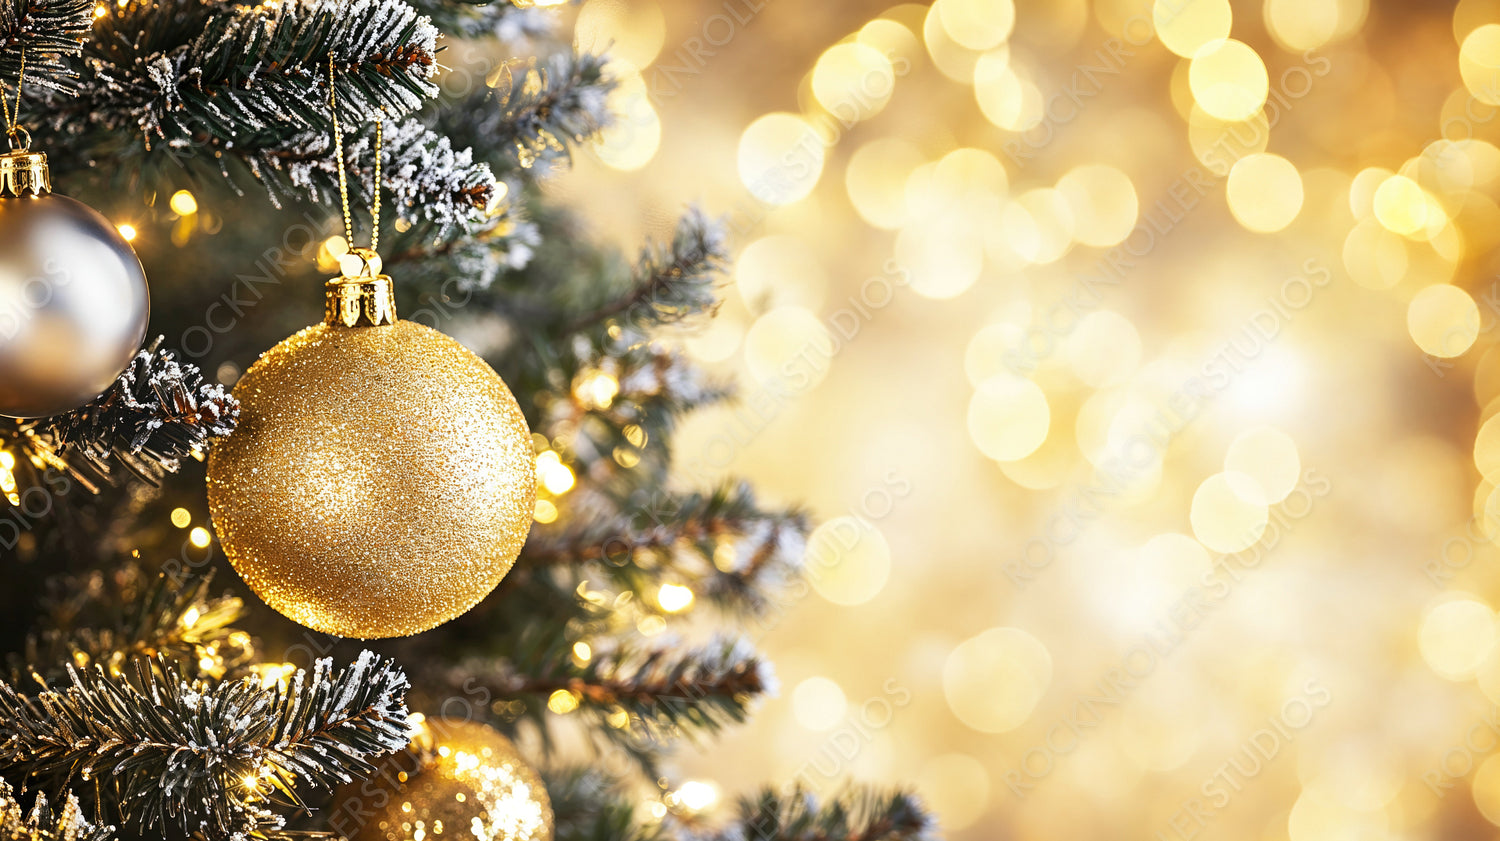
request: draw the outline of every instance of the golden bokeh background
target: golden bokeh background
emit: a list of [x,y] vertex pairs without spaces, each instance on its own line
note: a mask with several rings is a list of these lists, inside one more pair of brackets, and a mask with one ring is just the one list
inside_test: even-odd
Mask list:
[[[822,524],[809,542],[810,590],[762,630],[783,686],[754,722],[680,765],[683,798],[705,804],[769,779],[833,791],[844,778],[917,784],[954,840],[1060,838],[1432,839],[1500,837],[1500,552],[1500,274],[1500,2],[1406,3],[1359,0],[937,0],[929,4],[755,0],[587,0],[577,14],[579,43],[613,50],[623,120],[552,189],[622,244],[662,231],[689,201],[728,217],[736,266],[720,317],[683,340],[695,355],[746,382],[741,403],[696,419],[684,433],[681,467],[700,483],[737,473],[813,509]],[[686,612],[692,593],[662,594]]]

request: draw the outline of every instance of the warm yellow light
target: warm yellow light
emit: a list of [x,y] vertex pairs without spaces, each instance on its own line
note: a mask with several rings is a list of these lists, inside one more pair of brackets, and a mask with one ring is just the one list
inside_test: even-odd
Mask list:
[[1136,224],[1138,211],[1138,198],[1130,178],[1123,172],[1111,166],[1099,164],[1077,166],[1058,180],[1057,191],[1067,202],[1073,217],[1073,236],[1081,244],[1096,247],[1106,247],[1118,244],[1128,236]]
[[173,510],[170,516],[170,520],[175,527],[182,528],[188,527],[191,521],[191,514],[187,509],[179,507]]
[[107,5],[99,4],[94,7],[94,18],[103,18],[108,12]]
[[751,376],[761,383],[795,382],[799,389],[809,389],[820,383],[830,370],[836,347],[831,334],[821,319],[805,307],[788,305],[770,310],[757,319],[747,332],[744,343],[744,357]]
[[534,511],[534,520],[539,523],[546,524],[555,522],[559,514],[559,510],[553,502],[543,499],[536,500]]
[[1156,0],[1152,9],[1152,20],[1157,36],[1165,47],[1180,56],[1191,59],[1204,45],[1229,37],[1232,23],[1232,10],[1228,0]]
[[1500,105],[1500,24],[1488,23],[1470,32],[1461,45],[1459,56],[1459,68],[1464,85],[1475,98],[1488,105]]
[[1228,554],[1243,551],[1258,542],[1269,524],[1269,511],[1265,492],[1256,480],[1242,473],[1222,472],[1209,477],[1198,488],[1191,503],[1190,520],[1195,538],[1212,550]]
[[844,42],[829,48],[818,60],[812,73],[811,87],[817,102],[837,118],[851,122],[868,119],[879,113],[889,101],[895,86],[895,74],[890,60],[876,48],[857,42]]
[[1225,456],[1224,467],[1226,471],[1245,475],[1256,481],[1267,502],[1274,504],[1286,498],[1295,487],[1301,474],[1301,462],[1295,441],[1286,433],[1271,427],[1263,427],[1242,434],[1232,442]]
[[594,151],[601,161],[611,168],[622,171],[634,171],[643,167],[653,159],[661,144],[662,127],[660,117],[652,103],[649,90],[637,67],[618,57],[610,62],[611,72],[615,80],[615,88],[608,96],[608,109],[614,116],[613,122],[602,130],[594,144]]
[[13,469],[15,462],[14,456],[8,451],[0,450],[0,469],[9,470]]
[[1044,117],[1045,98],[1038,87],[1012,65],[1007,54],[997,51],[983,54],[975,62],[971,78],[977,103],[986,119],[998,127],[1013,132],[1026,131],[1038,125]]
[[1264,17],[1267,28],[1274,39],[1288,51],[1301,52],[1317,49],[1332,40],[1339,31],[1341,22],[1340,0],[1265,0]]
[[1143,351],[1141,338],[1134,325],[1124,316],[1109,310],[1098,310],[1083,317],[1063,344],[1063,358],[1078,379],[1091,387],[1102,388],[1123,383],[1136,369],[1140,362]]
[[200,548],[207,547],[211,541],[211,536],[209,531],[202,527],[194,527],[189,534],[189,539],[193,546]]
[[573,655],[576,660],[583,663],[589,662],[592,657],[592,648],[587,642],[579,641],[573,645]]
[[704,811],[710,808],[717,802],[719,795],[717,787],[710,783],[699,781],[687,781],[676,791],[676,799],[682,806],[691,811],[696,812]]
[[609,408],[619,392],[619,383],[613,376],[601,371],[596,371],[581,377],[574,387],[574,395],[587,407],[600,410]]
[[1051,683],[1053,672],[1052,657],[1043,644],[1024,630],[1006,627],[989,629],[961,643],[949,655],[943,667],[943,689],[950,709],[966,726],[983,733],[1002,733],[1015,729],[1028,719]]
[[549,697],[547,704],[550,711],[556,714],[564,715],[575,711],[579,705],[579,697],[572,692],[564,689],[560,689],[553,692]]
[[847,699],[841,687],[834,681],[825,677],[811,677],[798,684],[792,692],[792,704],[794,717],[802,727],[815,731],[828,731],[834,729],[844,720],[848,707]]
[[169,204],[172,211],[183,217],[198,212],[198,205],[192,193],[186,190],[179,190],[170,197]]
[[1473,677],[1496,640],[1495,614],[1487,605],[1472,598],[1458,597],[1438,604],[1427,611],[1418,630],[1418,645],[1423,658],[1438,675],[1449,680],[1467,680]]
[[1013,461],[1025,457],[1040,447],[1047,436],[1050,424],[1050,408],[1045,394],[1035,382],[1009,374],[1001,374],[982,383],[971,400],[968,409],[967,424],[970,437],[984,454],[998,461]]
[[180,619],[180,624],[185,628],[192,628],[201,616],[199,608],[195,606],[186,610]]
[[765,115],[751,123],[741,136],[738,151],[738,171],[742,182],[753,196],[768,204],[779,205],[789,204],[807,196],[816,185],[821,175],[825,157],[824,145],[816,130],[798,115],[780,112]]
[[1189,85],[1195,101],[1211,115],[1225,121],[1241,121],[1250,119],[1265,105],[1269,90],[1269,78],[1265,65],[1254,49],[1242,42],[1232,39],[1211,42],[1193,54],[1189,72]]
[[679,613],[689,608],[694,600],[694,592],[687,587],[673,584],[663,584],[657,593],[657,600],[660,607],[668,613]]
[[805,554],[806,578],[823,598],[836,604],[848,606],[863,604],[875,598],[885,587],[890,577],[892,564],[891,550],[881,531],[864,519],[848,515],[831,519],[821,525],[808,537]]
[[753,312],[770,305],[793,304],[810,309],[820,309],[826,296],[829,280],[817,250],[801,237],[783,234],[764,237],[747,244],[734,261],[734,279],[742,299]]
[[1481,325],[1479,309],[1472,297],[1464,289],[1448,284],[1435,284],[1419,291],[1408,305],[1407,319],[1408,329],[1413,341],[1425,352],[1433,356],[1447,358],[1460,356],[1470,348],[1478,337]]
[[1344,265],[1350,276],[1358,285],[1371,289],[1388,289],[1398,284],[1406,274],[1409,266],[1408,249],[1404,238],[1371,219],[1357,223],[1345,239],[1342,255]]
[[1016,11],[1012,0],[936,0],[933,6],[947,35],[960,45],[971,50],[981,51],[991,49],[1006,40],[1010,35],[1016,21]]
[[119,224],[117,227],[120,234],[126,241],[134,241],[138,235],[137,229],[132,224]]
[[874,140],[858,148],[850,158],[846,172],[846,191],[855,209],[866,222],[878,228],[893,229],[900,227],[906,218],[905,195],[907,180],[911,173],[925,161],[918,146],[903,138],[891,137]]
[[1377,220],[1390,231],[1415,239],[1428,239],[1447,222],[1446,215],[1441,206],[1415,181],[1405,175],[1394,175],[1383,182],[1375,191],[1372,202],[1373,211]]
[[1226,195],[1230,210],[1240,224],[1251,231],[1270,233],[1283,229],[1296,218],[1304,202],[1304,189],[1300,174],[1290,161],[1274,154],[1261,153],[1249,155],[1236,162],[1230,171],[1226,188]]
[[554,495],[561,495],[572,489],[575,484],[575,477],[573,471],[565,465],[558,463],[552,463],[547,466],[541,477],[542,483],[546,490]]

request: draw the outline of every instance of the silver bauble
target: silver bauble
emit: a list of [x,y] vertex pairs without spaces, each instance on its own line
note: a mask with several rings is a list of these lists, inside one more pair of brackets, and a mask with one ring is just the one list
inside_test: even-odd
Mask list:
[[106,218],[79,201],[50,193],[44,154],[13,152],[0,155],[0,415],[21,418],[45,417],[78,408],[108,389],[138,351],[147,329],[149,302],[145,276],[135,252]]

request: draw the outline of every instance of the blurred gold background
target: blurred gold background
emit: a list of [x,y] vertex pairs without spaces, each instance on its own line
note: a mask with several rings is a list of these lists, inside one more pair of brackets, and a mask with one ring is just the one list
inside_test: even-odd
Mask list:
[[745,380],[742,404],[694,421],[680,459],[704,484],[733,473],[807,504],[823,524],[808,549],[813,588],[764,633],[784,687],[757,719],[680,767],[694,801],[729,797],[766,778],[833,791],[844,778],[915,782],[955,839],[1092,837],[1293,839],[1492,838],[1500,834],[1500,659],[1496,599],[1500,456],[1499,288],[1493,254],[1500,231],[1500,2],[1404,3],[1355,0],[938,0],[930,4],[764,0],[588,0],[577,13],[579,43],[613,51],[626,120],[552,188],[622,245],[662,231],[689,201],[729,218],[737,264],[720,318],[683,340],[696,355]]

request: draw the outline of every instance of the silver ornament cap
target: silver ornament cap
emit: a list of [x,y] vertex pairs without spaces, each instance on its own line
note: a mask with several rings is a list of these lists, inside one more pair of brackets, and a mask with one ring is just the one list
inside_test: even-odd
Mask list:
[[45,153],[23,149],[0,154],[0,415],[18,418],[46,417],[76,409],[104,392],[127,366],[144,339],[149,318],[149,297],[145,274],[133,249],[105,217],[77,200],[52,193]]

